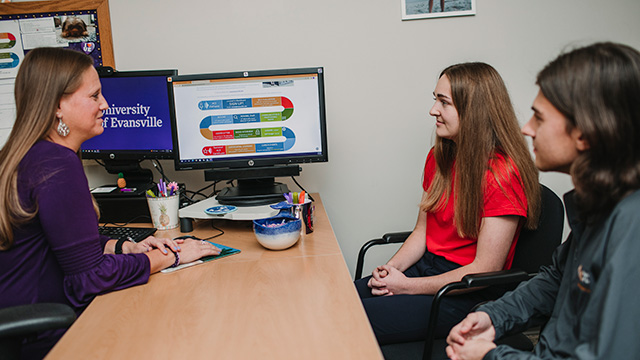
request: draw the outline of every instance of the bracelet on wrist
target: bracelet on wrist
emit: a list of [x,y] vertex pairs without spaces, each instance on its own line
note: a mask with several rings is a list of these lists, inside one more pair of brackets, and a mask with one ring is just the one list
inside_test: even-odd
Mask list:
[[180,261],[179,253],[178,252],[174,252],[171,248],[167,248],[175,255],[175,260],[174,264],[169,267],[177,267],[179,265]]

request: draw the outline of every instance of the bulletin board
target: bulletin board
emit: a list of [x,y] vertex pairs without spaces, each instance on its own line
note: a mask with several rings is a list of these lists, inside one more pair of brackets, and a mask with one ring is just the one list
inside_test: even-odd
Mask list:
[[14,84],[18,69],[28,51],[36,47],[49,46],[68,48],[86,53],[94,60],[94,66],[110,66],[115,69],[108,0],[56,0],[52,1],[36,1],[0,3],[0,148],[4,145],[12,129],[16,113],[14,98]]
[[[68,48],[86,53],[93,58],[95,66],[110,66],[115,68],[108,0],[58,0],[54,1],[33,1],[14,3],[0,3],[0,72],[13,66],[17,67],[26,52],[33,48],[43,46],[52,46]],[[10,52],[7,47],[11,47],[16,51]]]

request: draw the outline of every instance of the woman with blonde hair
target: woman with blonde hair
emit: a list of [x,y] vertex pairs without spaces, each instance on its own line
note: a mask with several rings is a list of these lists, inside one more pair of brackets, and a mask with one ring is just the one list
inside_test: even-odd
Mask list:
[[[507,269],[511,266],[518,237],[522,226],[533,229],[537,225],[540,202],[540,190],[538,174],[519,126],[504,82],[495,69],[484,63],[464,63],[451,66],[442,71],[434,92],[435,102],[429,113],[436,119],[436,141],[427,158],[424,171],[423,186],[424,191],[415,228],[399,250],[387,263],[374,269],[372,276],[356,281],[356,286],[377,338],[381,344],[419,340],[424,338],[433,294],[446,283],[460,280],[465,274]],[[456,296],[446,297],[436,332],[441,338],[480,301],[497,297],[502,293],[487,289]]]
[[[115,240],[98,235],[98,212],[91,195],[78,152],[83,141],[103,133],[102,114],[109,107],[101,92],[101,85],[91,58],[79,52],[57,48],[38,48],[27,52],[16,77],[15,88],[16,119],[8,140],[0,152],[0,295],[0,308],[42,302],[66,303],[80,313],[96,295],[145,283],[151,274],[164,268],[195,260],[203,256],[219,254],[219,250],[211,244],[193,240],[175,241],[150,237],[137,244],[125,243],[122,254],[115,254]],[[62,334],[61,330],[41,334],[35,339],[26,339],[22,349],[22,358],[42,358]]]

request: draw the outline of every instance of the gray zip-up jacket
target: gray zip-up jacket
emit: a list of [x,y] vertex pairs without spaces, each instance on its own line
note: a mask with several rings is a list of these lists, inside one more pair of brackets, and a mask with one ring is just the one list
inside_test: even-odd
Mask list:
[[499,346],[486,354],[485,359],[640,359],[640,189],[621,200],[606,219],[592,224],[584,224],[577,220],[572,191],[564,196],[569,222],[572,232],[568,239],[554,253],[552,265],[541,269],[538,275],[496,301],[481,306],[478,311],[488,312],[496,331],[496,337],[524,330],[529,325],[539,322],[540,317],[550,317],[540,336],[539,342],[533,353],[522,352],[504,345]]

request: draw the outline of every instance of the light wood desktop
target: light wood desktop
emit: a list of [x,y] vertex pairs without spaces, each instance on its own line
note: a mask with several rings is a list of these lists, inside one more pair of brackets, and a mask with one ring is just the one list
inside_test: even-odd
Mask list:
[[[381,353],[354,287],[338,244],[318,194],[313,194],[315,201],[315,227],[313,233],[304,235],[297,244],[287,250],[273,251],[263,248],[254,237],[250,221],[214,220],[214,225],[224,230],[226,234],[210,241],[241,249],[241,253],[169,273],[158,273],[151,276],[147,284],[98,296],[78,319],[45,359],[382,359]],[[218,232],[211,227],[211,221],[197,221],[191,234],[204,239]],[[157,232],[159,236],[176,237],[184,234],[176,230]]]

